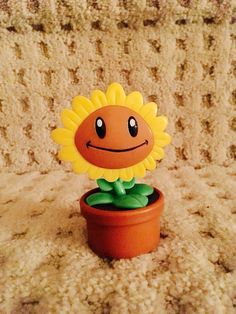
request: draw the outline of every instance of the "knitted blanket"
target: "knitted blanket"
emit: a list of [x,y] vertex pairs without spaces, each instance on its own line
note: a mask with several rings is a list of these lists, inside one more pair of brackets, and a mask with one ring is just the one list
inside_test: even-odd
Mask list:
[[[218,1],[176,0],[132,0],[112,1],[104,0],[30,1],[2,0],[0,4],[0,253],[0,313],[167,313],[235,313],[236,269],[235,218],[235,170],[236,147],[235,142],[236,120],[235,114],[236,96],[235,80],[236,76],[235,13],[234,2],[229,0]],[[85,176],[77,176],[70,172],[70,167],[59,162],[57,155],[58,148],[50,138],[51,131],[60,124],[60,113],[63,107],[69,107],[72,97],[79,94],[89,97],[92,89],[97,88],[103,90],[113,81],[121,83],[127,93],[137,90],[142,93],[146,101],[158,102],[160,114],[165,114],[169,120],[168,132],[173,138],[172,144],[166,150],[166,156],[156,171],[147,175],[145,181],[161,189],[165,195],[165,208],[161,220],[161,243],[155,252],[127,260],[109,260],[99,258],[88,248],[85,221],[81,216],[78,200],[83,193],[94,186]]]
[[177,170],[159,169],[151,176],[146,178],[146,182],[158,187],[165,193],[165,209],[161,219],[161,242],[154,252],[127,260],[115,260],[101,259],[92,252],[87,245],[86,226],[85,220],[80,214],[78,200],[82,193],[94,186],[85,177],[61,171],[56,171],[45,174],[35,172],[19,175],[9,173],[1,175],[0,192],[1,215],[0,242],[0,269],[1,313],[226,313],[235,313],[235,295],[236,283],[235,266],[236,238],[235,217],[235,170],[225,167],[211,166],[196,170],[192,167],[187,166]]

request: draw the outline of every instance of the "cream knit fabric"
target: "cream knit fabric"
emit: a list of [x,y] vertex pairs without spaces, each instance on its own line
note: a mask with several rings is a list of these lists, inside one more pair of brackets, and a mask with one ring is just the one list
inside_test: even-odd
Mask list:
[[[1,0],[0,5],[0,235],[0,313],[152,313],[156,314],[183,313],[235,313],[235,254],[236,250],[235,239],[235,163],[236,149],[235,141],[236,121],[235,111],[236,101],[236,37],[234,1],[224,0],[220,1],[108,0],[27,1]],[[60,124],[60,112],[63,107],[69,107],[72,97],[79,94],[89,97],[93,88],[105,89],[113,81],[121,83],[127,93],[138,89],[147,101],[156,101],[159,105],[159,113],[167,115],[169,119],[168,133],[173,137],[172,145],[166,149],[166,157],[155,172],[148,174],[145,180],[161,189],[165,193],[166,203],[161,222],[161,244],[155,252],[129,260],[111,261],[99,258],[87,247],[85,221],[81,216],[78,204],[79,197],[94,185],[84,176],[77,176],[69,172],[70,166],[58,163],[57,154],[58,147],[50,140],[50,132]]]

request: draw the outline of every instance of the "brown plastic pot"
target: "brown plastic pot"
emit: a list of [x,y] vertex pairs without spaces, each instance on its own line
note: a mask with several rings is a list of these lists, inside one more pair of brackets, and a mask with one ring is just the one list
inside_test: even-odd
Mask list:
[[146,207],[138,209],[124,210],[110,210],[108,205],[106,210],[89,206],[85,201],[88,196],[93,193],[98,192],[99,189],[95,189],[91,190],[82,196],[80,200],[81,213],[87,221],[88,243],[90,247],[98,256],[118,259],[123,258],[130,258],[153,251],[158,245],[160,237],[160,217],[163,210],[164,202],[164,197],[161,191],[155,188],[154,188],[156,199]]

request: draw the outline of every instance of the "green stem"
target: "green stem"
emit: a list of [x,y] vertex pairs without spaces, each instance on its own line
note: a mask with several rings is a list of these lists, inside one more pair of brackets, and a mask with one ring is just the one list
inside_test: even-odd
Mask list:
[[114,190],[115,194],[119,196],[122,195],[126,195],[126,192],[122,182],[119,179],[112,183],[113,185]]

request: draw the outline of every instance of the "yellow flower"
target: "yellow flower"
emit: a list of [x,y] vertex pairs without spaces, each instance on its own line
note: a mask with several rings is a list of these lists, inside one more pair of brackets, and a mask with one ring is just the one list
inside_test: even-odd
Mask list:
[[121,85],[117,83],[112,83],[104,94],[101,90],[93,90],[90,100],[82,96],[76,96],[72,101],[72,109],[63,109],[61,117],[64,128],[57,128],[52,133],[52,139],[57,143],[62,145],[59,155],[59,159],[72,162],[73,170],[77,173],[83,173],[87,172],[91,179],[103,178],[108,181],[113,182],[119,178],[125,181],[129,181],[134,177],[143,177],[147,170],[153,170],[156,166],[156,160],[161,160],[164,156],[164,152],[163,147],[169,144],[171,140],[170,136],[164,132],[167,125],[167,118],[164,116],[156,116],[157,112],[157,105],[151,102],[144,105],[142,95],[136,91],[126,95]]

